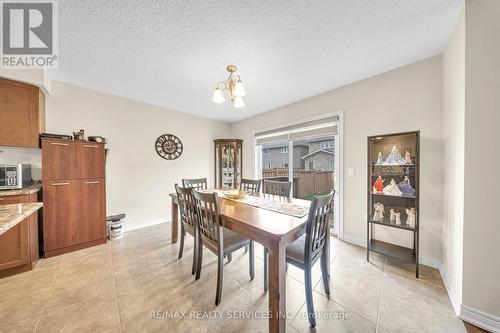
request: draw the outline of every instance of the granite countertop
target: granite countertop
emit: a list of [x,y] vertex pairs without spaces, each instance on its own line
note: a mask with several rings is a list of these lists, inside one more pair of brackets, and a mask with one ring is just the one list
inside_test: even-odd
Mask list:
[[7,190],[1,190],[0,193],[0,197],[3,196],[23,195],[27,195],[40,191],[41,187],[40,183],[25,187],[26,188]]
[[34,203],[27,203],[4,205],[0,205],[0,235],[6,232],[42,207],[44,203],[40,202]]

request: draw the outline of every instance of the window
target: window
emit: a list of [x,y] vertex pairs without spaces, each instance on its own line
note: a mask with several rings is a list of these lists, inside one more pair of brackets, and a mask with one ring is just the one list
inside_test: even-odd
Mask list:
[[280,152],[283,153],[288,153],[288,147],[281,147]]
[[314,165],[313,161],[310,161],[309,163],[308,170],[314,170]]
[[328,166],[328,170],[334,170],[334,164],[333,160],[328,160],[327,162]]
[[265,152],[263,153],[267,155],[271,152],[269,151],[271,150],[267,149],[262,150]]
[[333,148],[333,141],[325,141],[320,143],[320,148],[323,149]]
[[286,163],[281,166],[284,168],[288,168],[288,163]]
[[267,169],[271,169],[272,167],[271,163],[268,163],[265,165]]

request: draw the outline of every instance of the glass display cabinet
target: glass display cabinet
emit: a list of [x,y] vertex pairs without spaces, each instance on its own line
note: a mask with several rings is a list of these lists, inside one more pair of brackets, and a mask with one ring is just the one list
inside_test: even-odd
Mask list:
[[241,182],[242,170],[242,139],[218,139],[214,140],[215,152],[215,187],[220,188],[239,188]]
[[[417,279],[419,274],[419,212],[420,131],[372,136],[367,138],[367,160],[368,164],[367,187],[368,200],[367,213],[367,261],[371,252],[375,252],[415,264],[415,272]],[[398,230],[389,234],[396,236],[397,233],[411,233],[413,242],[412,248],[389,243],[386,232],[376,228],[391,228]],[[376,238],[377,230],[382,231],[378,234],[384,234],[386,242]]]

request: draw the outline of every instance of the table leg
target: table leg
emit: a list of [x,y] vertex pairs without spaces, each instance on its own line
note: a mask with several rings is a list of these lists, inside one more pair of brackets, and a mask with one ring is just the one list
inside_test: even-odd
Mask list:
[[177,242],[178,236],[178,205],[174,200],[174,198],[172,198],[172,202],[171,207],[172,215],[171,234],[171,243],[174,244]]
[[286,328],[286,248],[282,242],[279,242],[272,245],[269,249],[269,309],[270,313],[269,326],[269,332],[274,333],[280,333],[285,332]]

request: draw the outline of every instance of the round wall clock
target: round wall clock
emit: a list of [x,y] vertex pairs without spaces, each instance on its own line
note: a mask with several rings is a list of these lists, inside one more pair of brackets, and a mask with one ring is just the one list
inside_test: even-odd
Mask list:
[[157,153],[163,158],[168,160],[172,160],[177,159],[181,155],[183,151],[183,147],[182,143],[179,138],[174,135],[168,134],[164,134],[159,137],[156,141],[155,146]]

